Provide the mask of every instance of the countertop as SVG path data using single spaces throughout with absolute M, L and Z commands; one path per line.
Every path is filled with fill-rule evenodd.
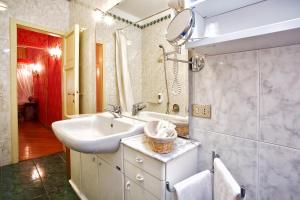
M 147 142 L 146 136 L 143 134 L 141 134 L 122 139 L 121 143 L 127 146 L 142 153 L 158 160 L 162 162 L 166 163 L 193 149 L 199 147 L 200 143 L 194 140 L 188 139 L 178 138 L 175 140 L 174 149 L 173 151 L 167 154 L 160 154 L 152 151 L 150 146 Z

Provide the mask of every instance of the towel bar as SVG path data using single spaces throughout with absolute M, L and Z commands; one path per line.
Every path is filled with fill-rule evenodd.
M 175 192 L 175 189 L 174 188 L 170 188 L 170 184 L 167 180 L 166 183 L 166 188 L 168 192 Z
M 241 185 L 240 187 L 241 187 L 240 195 L 237 198 L 237 200 L 241 200 L 245 198 L 246 194 L 246 190 L 245 186 Z M 214 159 L 216 158 L 220 158 L 220 157 L 214 150 L 212 153 L 212 167 L 211 172 L 213 175 L 214 171 Z M 166 181 L 166 188 L 168 192 L 174 192 L 176 191 L 175 188 L 170 186 L 170 182 L 168 181 Z
M 241 200 L 245 198 L 246 194 L 246 190 L 245 186 L 241 185 L 240 187 L 241 189 L 240 194 L 237 198 L 237 200 Z M 211 172 L 214 173 L 214 159 L 216 158 L 220 158 L 219 154 L 218 154 L 214 151 L 212 151 L 212 167 Z

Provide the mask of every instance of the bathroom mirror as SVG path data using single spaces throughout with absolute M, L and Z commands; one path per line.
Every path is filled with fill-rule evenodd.
M 185 44 L 191 36 L 193 32 L 193 28 L 195 23 L 195 19 L 193 11 L 190 9 L 184 9 L 184 10 L 178 13 L 173 19 L 168 26 L 167 31 L 166 38 L 174 47 L 180 46 Z
M 188 64 L 170 61 L 166 61 L 166 54 L 172 58 L 184 60 L 188 60 L 188 51 L 181 47 L 181 54 L 175 54 L 175 48 L 168 41 L 166 37 L 167 29 L 175 14 L 173 10 L 168 8 L 168 0 L 124 0 L 108 11 L 114 22 L 110 25 L 104 21 L 97 22 L 96 27 L 96 43 L 103 45 L 104 88 L 104 108 L 109 104 L 120 104 L 125 112 L 132 113 L 132 105 L 141 102 L 146 106 L 143 110 L 135 114 L 142 116 L 165 119 L 176 122 L 178 126 L 187 127 L 188 119 Z M 171 32 L 168 37 L 172 37 Z M 173 28 L 169 27 L 170 31 Z

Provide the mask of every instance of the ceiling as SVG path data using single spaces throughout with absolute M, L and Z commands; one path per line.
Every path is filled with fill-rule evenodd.
M 119 16 L 130 20 L 134 22 L 135 22 L 150 16 L 161 11 L 168 9 L 168 0 L 123 0 L 117 5 L 112 9 L 109 11 L 112 13 Z

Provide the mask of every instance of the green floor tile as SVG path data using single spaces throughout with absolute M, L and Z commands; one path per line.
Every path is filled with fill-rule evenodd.
M 79 199 L 76 194 L 71 187 L 67 179 L 65 161 L 62 159 L 64 158 L 62 153 L 58 153 L 60 154 L 56 154 L 32 160 L 21 162 L 17 164 L 0 167 L 0 200 L 45 200 L 61 200 L 77 200 Z

